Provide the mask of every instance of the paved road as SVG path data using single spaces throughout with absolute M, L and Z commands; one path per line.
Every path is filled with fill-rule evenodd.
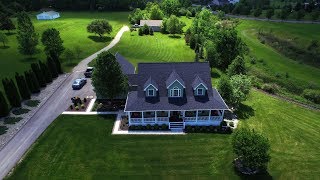
M 83 73 L 86 68 L 88 63 L 98 56 L 96 55 L 111 48 L 119 42 L 121 37 L 124 32 L 129 30 L 128 26 L 124 26 L 118 33 L 112 42 L 108 46 L 104 48 L 80 62 L 73 70 L 73 71 L 69 76 L 50 98 L 43 105 L 26 124 L 8 143 L 0 152 L 0 179 L 3 179 L 17 163 L 28 149 L 52 122 L 66 109 L 70 103 L 70 97 L 76 96 L 83 97 L 89 95 L 94 95 L 90 79 L 87 85 L 81 90 L 77 91 L 73 91 L 71 87 L 73 80 L 79 77 L 83 77 Z
M 298 20 L 285 20 L 275 19 L 259 18 L 245 16 L 239 15 L 226 14 L 227 17 L 237 18 L 241 19 L 252 20 L 264 21 L 275 22 L 294 23 L 309 24 L 320 24 L 320 21 L 314 21 Z M 212 11 L 213 14 L 217 14 L 217 12 L 216 11 Z

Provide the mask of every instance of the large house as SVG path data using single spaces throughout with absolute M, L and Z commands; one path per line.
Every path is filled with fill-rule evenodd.
M 203 126 L 219 126 L 223 120 L 224 112 L 228 107 L 216 89 L 212 88 L 211 81 L 210 67 L 208 63 L 190 62 L 184 62 L 180 63 L 142 63 L 138 64 L 138 73 L 132 74 L 127 74 L 130 86 L 130 90 L 127 97 L 124 111 L 128 114 L 129 126 L 134 125 L 153 125 L 157 124 L 160 125 L 164 124 L 168 125 L 170 129 L 184 129 L 186 125 Z

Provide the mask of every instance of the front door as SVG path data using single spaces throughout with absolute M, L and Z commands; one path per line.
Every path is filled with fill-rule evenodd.
M 181 112 L 179 111 L 171 111 L 170 114 L 170 120 L 169 118 L 170 122 L 182 122 L 183 120 L 181 117 Z

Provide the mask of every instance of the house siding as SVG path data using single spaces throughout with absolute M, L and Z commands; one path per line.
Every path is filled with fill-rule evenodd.
M 197 90 L 200 88 L 204 89 L 204 90 L 206 94 L 206 89 L 204 85 L 202 85 L 202 84 L 198 86 L 194 91 L 194 95 L 197 95 Z
M 167 92 L 168 96 L 170 96 L 170 90 L 174 88 L 175 87 L 179 87 L 177 88 L 181 89 L 182 97 L 184 93 L 184 87 L 177 81 L 176 81 L 171 85 L 169 86 Z
M 148 90 L 149 90 L 153 89 L 155 93 L 156 96 L 157 92 L 155 88 L 151 85 L 149 85 L 146 90 L 145 93 L 146 96 L 148 96 Z

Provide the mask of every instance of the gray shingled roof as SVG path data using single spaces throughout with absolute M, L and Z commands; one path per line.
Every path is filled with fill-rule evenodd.
M 181 78 L 177 73 L 174 68 L 172 72 L 166 81 L 166 87 L 167 87 L 169 86 L 177 80 L 178 81 L 185 87 L 185 83 L 184 82 Z
M 127 60 L 121 55 L 118 53 L 116 53 L 115 56 L 117 61 L 120 65 L 123 73 L 127 75 L 130 74 L 134 74 L 135 72 L 135 67 Z
M 132 91 L 128 93 L 125 111 L 134 111 L 157 110 L 185 110 L 208 109 L 229 109 L 215 88 L 214 90 L 211 85 L 211 77 L 209 64 L 207 63 L 185 62 L 187 63 L 142 63 L 138 64 L 138 69 L 139 71 L 137 75 L 134 79 L 136 80 L 135 84 L 137 85 L 136 91 Z M 168 98 L 167 91 L 167 84 L 166 82 L 172 74 L 174 70 L 184 83 L 186 87 L 182 98 Z M 208 89 L 205 96 L 194 96 L 192 84 L 198 75 Z M 152 80 L 157 83 L 158 89 L 158 96 L 154 97 L 146 97 L 144 91 L 145 84 L 149 79 L 152 76 Z
M 151 76 L 150 77 L 146 82 L 144 85 L 144 89 L 146 89 L 150 84 L 153 85 L 157 90 L 158 88 L 158 84 L 157 86 L 156 80 L 155 82 Z
M 151 26 L 156 26 L 160 27 L 162 24 L 162 20 L 140 20 L 140 26 L 142 26 L 146 24 L 146 25 Z
M 207 83 L 206 85 L 205 83 L 197 74 L 193 82 L 192 81 L 192 86 L 194 90 L 198 85 L 199 87 L 199 84 L 202 84 L 206 87 L 208 87 Z

